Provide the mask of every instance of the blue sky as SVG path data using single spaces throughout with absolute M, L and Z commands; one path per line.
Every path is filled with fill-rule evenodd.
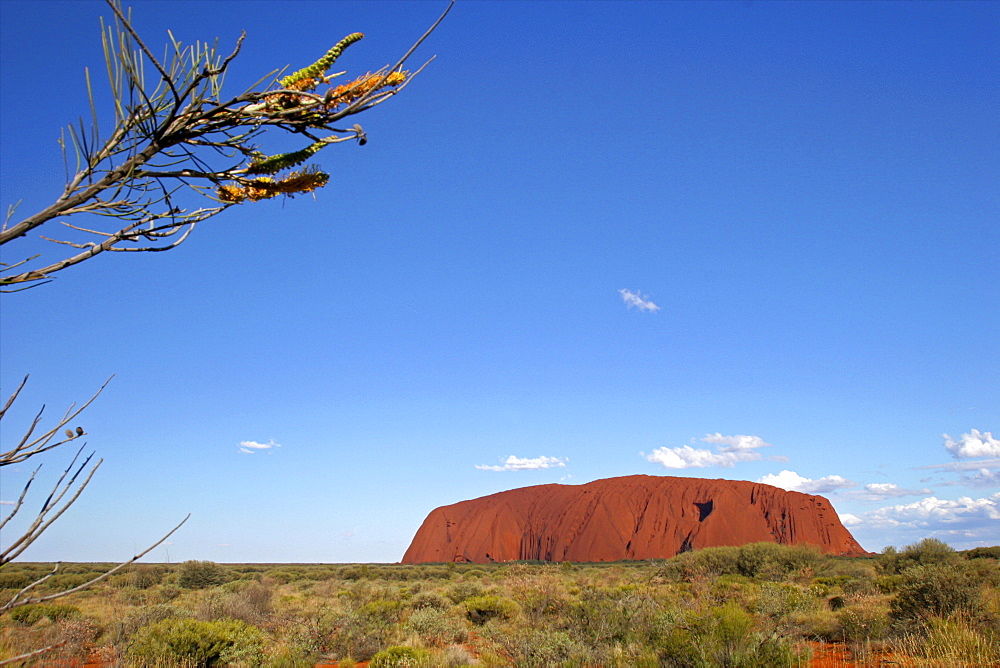
M 192 519 L 150 559 L 234 562 L 397 562 L 428 511 L 439 506 L 516 487 L 638 474 L 757 480 L 829 497 L 861 544 L 874 551 L 935 536 L 959 548 L 1000 543 L 1000 65 L 1000 6 L 995 3 L 846 3 L 460 2 L 415 58 L 438 56 L 400 96 L 358 118 L 370 141 L 329 147 L 315 160 L 334 176 L 316 196 L 241 205 L 200 226 L 186 243 L 170 253 L 105 255 L 66 271 L 48 285 L 0 298 L 3 397 L 29 372 L 32 378 L 2 428 L 7 447 L 43 403 L 51 419 L 116 376 L 80 421 L 104 465 L 79 502 L 23 556 L 31 560 L 125 559 L 191 512 Z M 109 13 L 103 2 L 2 1 L 0 201 L 28 215 L 52 201 L 64 183 L 58 130 L 88 112 L 83 67 L 103 76 L 98 17 Z M 218 39 L 225 51 L 243 28 L 249 35 L 226 83 L 234 94 L 274 68 L 306 66 L 350 31 L 367 33 L 336 65 L 357 75 L 394 61 L 443 11 L 444 2 L 179 2 L 135 2 L 136 28 L 158 52 L 169 28 L 183 42 Z M 6 467 L 0 497 L 9 510 L 30 470 Z M 64 453 L 46 458 L 33 505 L 68 460 Z M 52 244 L 31 239 L 20 252 L 52 252 Z

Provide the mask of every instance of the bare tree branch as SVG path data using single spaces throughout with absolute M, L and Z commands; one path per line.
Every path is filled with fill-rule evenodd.
M 0 467 L 22 462 L 31 457 L 58 447 L 85 434 L 81 427 L 64 434 L 67 437 L 55 442 L 51 442 L 58 432 L 76 419 L 103 391 L 114 376 L 111 376 L 83 405 L 74 410 L 76 403 L 72 404 L 61 419 L 50 430 L 32 440 L 31 436 L 40 420 L 45 407 L 43 406 L 17 446 L 5 452 L 0 453 Z M 29 377 L 25 376 L 20 385 L 11 396 L 0 413 L 0 420 L 4 417 L 8 408 L 12 405 Z
M 137 561 L 167 540 L 175 532 L 191 517 L 189 513 L 181 522 L 158 540 L 140 553 L 100 575 L 82 584 L 70 589 L 43 596 L 32 598 L 21 598 L 28 592 L 52 576 L 57 572 L 59 564 L 56 565 L 53 571 L 19 591 L 14 597 L 0 608 L 0 614 L 6 613 L 13 608 L 28 604 L 46 602 L 86 589 L 109 577 L 113 574 Z
M 0 661 L 0 666 L 4 666 L 9 665 L 45 654 L 64 645 L 69 641 L 63 640 L 52 645 L 20 655 L 6 659 Z

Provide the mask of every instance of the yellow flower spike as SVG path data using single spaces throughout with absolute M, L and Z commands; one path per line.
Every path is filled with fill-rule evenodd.
M 219 199 L 226 202 L 239 203 L 243 201 L 246 197 L 244 190 L 238 186 L 230 185 L 223 185 L 218 188 L 217 195 Z
M 311 192 L 326 185 L 329 181 L 330 175 L 313 166 L 293 173 L 277 181 L 269 177 L 261 177 L 248 182 L 244 185 L 224 185 L 219 187 L 218 195 L 221 200 L 236 203 L 240 203 L 247 199 L 254 202 L 275 197 L 279 195 L 292 196 L 299 193 Z

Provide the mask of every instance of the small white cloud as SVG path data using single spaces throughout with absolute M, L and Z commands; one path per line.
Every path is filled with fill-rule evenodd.
M 656 312 L 661 308 L 653 302 L 646 296 L 639 293 L 626 289 L 620 289 L 619 292 L 626 305 L 630 308 L 637 308 L 641 311 L 648 312 Z
M 857 484 L 839 475 L 825 476 L 819 479 L 811 479 L 789 470 L 783 470 L 777 474 L 768 474 L 760 478 L 757 482 L 774 486 L 790 491 L 796 491 L 811 494 L 819 494 L 856 486 Z
M 280 448 L 281 444 L 276 444 L 273 439 L 266 443 L 261 443 L 254 441 L 242 441 L 239 445 L 239 452 L 243 454 L 253 454 L 257 451 L 263 450 L 267 450 L 275 448 Z
M 0 500 L 0 505 L 8 505 L 12 506 L 15 505 L 15 501 L 4 500 Z
M 744 435 L 724 436 L 720 433 L 706 435 L 701 441 L 717 445 L 720 452 L 733 452 L 753 450 L 760 447 L 768 447 L 772 446 L 758 436 Z
M 839 518 L 845 527 L 857 526 L 863 523 L 863 519 L 854 514 L 848 513 L 839 514 Z
M 925 488 L 916 490 L 902 488 L 893 483 L 872 483 L 864 486 L 864 489 L 853 494 L 858 498 L 869 501 L 880 501 L 889 498 L 907 496 L 914 496 L 931 494 L 932 490 Z
M 687 445 L 671 448 L 665 447 L 657 448 L 648 455 L 644 455 L 648 461 L 660 464 L 665 468 L 674 469 L 721 467 L 731 467 L 740 462 L 760 460 L 762 456 L 756 448 L 771 446 L 758 436 L 744 435 L 724 436 L 719 433 L 707 435 L 700 440 L 717 445 L 715 451 L 702 448 L 693 448 Z
M 502 471 L 527 470 L 534 470 L 551 468 L 556 467 L 566 467 L 567 458 L 560 458 L 543 456 L 535 458 L 519 458 L 511 454 L 505 461 L 503 465 L 477 465 L 474 467 L 481 470 Z
M 993 437 L 991 432 L 982 432 L 973 428 L 969 433 L 963 434 L 957 441 L 947 434 L 941 434 L 944 441 L 944 446 L 955 458 L 1000 457 L 1000 440 Z

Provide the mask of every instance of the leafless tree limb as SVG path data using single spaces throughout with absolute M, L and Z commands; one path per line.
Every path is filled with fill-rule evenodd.
M 134 563 L 163 543 L 185 523 L 190 517 L 189 513 L 182 521 L 157 541 L 140 553 L 135 555 L 130 559 L 117 565 L 113 568 L 86 582 L 73 588 L 42 596 L 31 598 L 22 598 L 26 594 L 49 578 L 57 573 L 59 566 L 58 562 L 50 573 L 22 589 L 9 601 L 0 608 L 0 615 L 16 607 L 29 604 L 47 602 L 88 588 L 109 577 L 120 570 Z
M 0 666 L 10 665 L 36 657 L 49 652 L 63 646 L 69 641 L 64 640 L 48 646 L 20 655 L 6 659 L 0 661 Z

